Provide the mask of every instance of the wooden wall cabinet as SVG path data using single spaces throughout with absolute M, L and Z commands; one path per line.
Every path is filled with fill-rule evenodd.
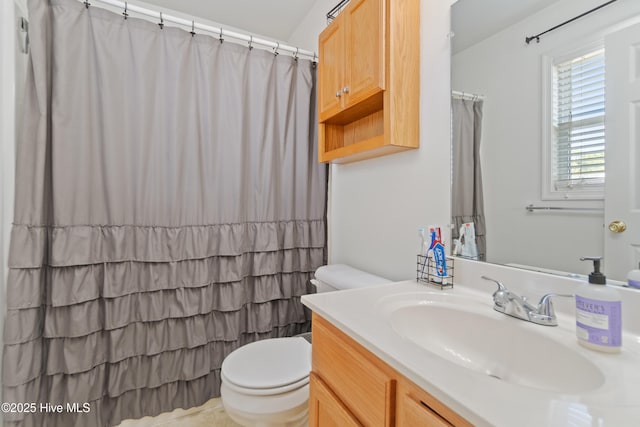
M 419 0 L 352 0 L 330 25 L 319 36 L 318 92 L 319 130 L 319 162 L 345 163 L 419 147 L 419 69 L 420 65 L 419 14 Z
M 437 427 L 452 426 L 471 427 L 470 423 L 434 398 L 321 317 L 313 313 L 312 334 L 312 369 L 310 385 L 309 427 L 353 426 L 394 427 L 432 426 Z
M 329 119 L 348 121 L 351 117 L 365 114 L 361 106 L 357 112 L 352 107 L 361 103 L 367 103 L 370 113 L 382 109 L 382 96 L 369 100 L 384 89 L 384 61 L 385 55 L 383 13 L 384 2 L 380 0 L 352 0 L 350 4 L 320 36 L 319 43 L 320 60 L 319 65 L 319 118 L 321 123 Z

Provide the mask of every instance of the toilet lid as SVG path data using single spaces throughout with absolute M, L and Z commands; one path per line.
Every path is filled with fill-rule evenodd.
M 306 339 L 299 337 L 283 338 L 268 339 L 248 344 L 235 350 L 224 359 L 221 369 L 222 373 L 227 381 L 240 387 L 252 389 L 268 389 L 285 386 L 302 380 L 309 376 L 311 369 L 311 345 Z

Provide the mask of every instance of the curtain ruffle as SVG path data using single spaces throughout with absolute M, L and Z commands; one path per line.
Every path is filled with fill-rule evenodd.
M 85 266 L 48 268 L 18 269 L 14 268 L 9 271 L 8 282 L 12 284 L 7 290 L 7 310 L 33 308 L 44 304 L 55 307 L 69 306 L 101 298 L 109 299 L 126 296 L 135 293 L 203 287 L 213 283 L 224 285 L 232 285 L 252 277 L 257 286 L 269 287 L 262 282 L 276 280 L 270 284 L 277 285 L 288 277 L 295 277 L 297 272 L 312 272 L 323 263 L 324 248 L 296 248 L 264 253 L 254 252 L 228 257 L 215 257 L 166 263 L 147 263 L 135 262 L 105 263 Z
M 323 248 L 325 243 L 325 224 L 323 219 L 243 223 L 198 226 L 165 227 L 122 225 L 99 226 L 93 225 L 50 227 L 15 224 L 11 232 L 12 248 L 9 258 L 9 268 L 36 268 L 46 265 L 54 267 L 75 266 L 128 261 L 149 262 L 171 262 L 220 256 L 235 256 L 249 252 L 269 252 L 286 249 L 301 248 Z M 49 253 L 45 263 L 44 253 Z
M 220 368 L 223 357 L 243 343 L 242 337 L 268 334 L 280 336 L 281 331 L 294 329 L 298 332 L 308 331 L 309 317 L 298 298 L 307 292 L 311 273 L 324 262 L 324 248 L 312 246 L 324 240 L 324 227 L 316 227 L 314 222 L 295 221 L 242 227 L 188 227 L 186 232 L 168 228 L 132 227 L 130 236 L 117 227 L 69 227 L 46 233 L 36 227 L 15 227 L 12 245 L 34 242 L 33 253 L 48 253 L 52 248 L 43 248 L 50 239 L 62 238 L 67 256 L 77 260 L 79 255 L 92 264 L 51 266 L 11 267 L 9 278 L 8 307 L 5 325 L 3 371 L 4 399 L 13 402 L 43 401 L 62 404 L 79 401 L 96 401 L 143 389 L 157 389 L 169 383 L 191 382 Z M 82 232 L 88 231 L 91 240 L 101 236 L 95 250 L 82 251 Z M 231 254 L 234 250 L 243 251 L 242 237 L 265 250 Z M 136 253 L 154 246 L 151 262 L 136 260 Z M 214 240 L 229 240 L 227 244 L 212 244 Z M 142 235 L 152 238 L 142 239 L 134 230 L 142 230 Z M 180 250 L 168 249 L 179 241 Z M 196 252 L 207 253 L 206 257 L 195 257 Z M 221 236 L 222 228 L 230 235 Z
M 107 233 L 102 237 L 101 258 L 93 258 L 86 254 L 85 260 L 99 263 L 75 266 L 16 268 L 10 269 L 7 316 L 5 324 L 3 369 L 4 399 L 11 402 L 47 402 L 58 404 L 92 401 L 96 409 L 92 415 L 81 414 L 76 417 L 105 417 L 99 413 L 105 404 L 119 406 L 120 396 L 147 390 L 169 390 L 168 384 L 194 384 L 218 370 L 225 356 L 239 346 L 260 336 L 287 336 L 309 330 L 310 317 L 298 298 L 307 293 L 311 273 L 324 262 L 324 248 L 312 246 L 324 237 L 324 228 L 305 227 L 301 222 L 287 222 L 281 227 L 251 228 L 251 232 L 243 236 L 253 241 L 268 238 L 279 240 L 277 245 L 261 244 L 266 252 L 253 251 L 234 255 L 215 255 L 191 259 L 190 250 L 209 252 L 213 239 L 201 236 L 197 241 L 204 246 L 193 249 L 190 242 L 180 247 L 187 256 L 177 255 L 176 251 L 161 249 L 155 253 L 176 261 L 146 262 L 130 259 L 119 261 L 118 253 L 135 254 L 140 243 L 132 236 Z M 194 235 L 195 227 L 184 233 L 164 234 L 168 229 L 158 228 L 159 240 L 147 240 L 142 247 L 170 245 L 177 240 L 193 242 L 192 238 L 180 239 L 176 236 Z M 44 420 L 52 425 L 76 425 L 77 420 L 69 414 L 46 418 L 26 415 L 21 425 Z M 41 237 L 40 246 L 48 241 L 38 228 L 22 228 L 32 242 Z M 195 233 L 213 232 L 217 239 L 227 239 L 209 226 Z M 231 246 L 219 244 L 214 252 L 226 254 Z M 287 242 L 306 246 L 278 249 Z M 79 238 L 73 229 L 65 229 L 74 241 Z M 123 417 L 132 417 L 130 408 L 123 408 Z M 74 257 L 81 253 L 71 249 L 66 255 Z M 234 228 L 226 228 L 231 234 L 229 240 L 234 241 Z M 212 385 L 215 394 L 219 391 L 219 381 Z M 148 415 L 156 411 L 150 409 L 142 413 Z M 9 416 L 8 421 L 21 419 Z M 35 250 L 44 253 L 52 249 Z
M 192 348 L 204 345 L 214 341 L 234 341 L 240 334 L 251 333 L 264 333 L 276 326 L 280 327 L 292 323 L 304 323 L 309 319 L 298 297 L 261 303 L 250 303 L 235 311 L 213 311 L 207 314 L 188 317 L 170 318 L 152 322 L 136 322 L 114 330 L 101 330 L 94 333 L 76 338 L 63 337 L 53 338 L 39 338 L 24 343 L 14 344 L 5 343 L 5 349 L 3 371 L 3 384 L 8 385 L 18 385 L 32 380 L 42 374 L 51 375 L 62 373 L 72 374 L 86 371 L 104 363 L 113 363 L 141 355 L 153 355 L 182 348 Z M 45 356 L 46 364 L 43 367 L 41 355 Z M 34 354 L 33 358 L 23 357 L 27 354 Z
M 34 414 L 5 414 L 5 427 L 83 427 L 105 425 L 118 425 L 123 419 L 138 418 L 145 416 L 154 416 L 164 412 L 166 407 L 177 408 L 187 408 L 201 405 L 208 400 L 207 396 L 219 393 L 220 373 L 217 369 L 207 375 L 192 381 L 178 381 L 155 388 L 149 389 L 136 389 L 114 398 L 107 397 L 94 401 L 80 400 L 78 404 L 89 403 L 89 413 L 68 413 L 65 405 L 65 411 L 61 414 L 38 412 Z
M 147 416 L 154 416 L 164 412 L 166 407 L 177 408 L 187 408 L 200 405 L 208 400 L 207 396 L 219 394 L 220 372 L 216 370 L 211 372 L 207 375 L 192 381 L 178 381 L 155 388 L 149 389 L 136 389 L 114 398 L 107 397 L 94 401 L 80 400 L 78 404 L 89 403 L 89 413 L 71 413 L 66 411 L 66 402 L 64 413 L 46 413 L 39 410 L 33 414 L 23 414 L 11 413 L 5 414 L 4 427 L 83 427 L 105 425 L 116 425 L 125 419 Z
M 206 386 L 211 390 L 209 396 L 219 395 L 220 380 L 218 371 L 224 357 L 236 348 L 259 339 L 288 336 L 308 331 L 311 321 L 303 319 L 301 323 L 291 323 L 281 326 L 275 326 L 266 331 L 241 333 L 235 341 L 216 341 L 194 348 L 183 348 L 173 351 L 167 351 L 151 356 L 136 356 L 114 363 L 103 363 L 87 371 L 71 374 L 41 375 L 26 383 L 15 386 L 9 386 L 5 383 L 3 400 L 13 402 L 46 402 L 65 405 L 70 402 L 91 402 L 93 413 L 100 401 L 117 409 L 120 405 L 120 400 L 128 396 L 151 393 L 160 395 L 158 398 L 163 400 L 155 410 L 148 410 L 136 415 L 127 410 L 123 416 L 129 418 L 146 415 L 154 415 L 166 410 L 166 391 L 177 387 L 201 387 L 197 385 L 205 379 L 212 382 Z M 32 418 L 36 420 L 40 414 L 9 414 L 5 416 L 6 421 L 13 421 L 25 418 L 25 422 Z M 64 427 L 77 424 L 62 423 L 64 417 L 60 417 L 52 424 L 22 424 L 26 425 L 48 425 Z M 187 407 L 196 406 L 209 399 L 206 398 L 200 402 L 190 399 L 191 403 L 176 407 Z M 92 417 L 87 414 L 77 415 L 88 425 L 97 425 L 87 421 Z M 117 422 L 124 418 L 118 418 Z

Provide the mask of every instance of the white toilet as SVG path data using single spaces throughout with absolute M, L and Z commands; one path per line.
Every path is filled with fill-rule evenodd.
M 248 427 L 289 427 L 306 426 L 308 422 L 309 375 L 311 370 L 311 344 L 304 338 L 298 337 L 268 339 L 248 344 L 235 350 L 224 359 L 221 369 L 221 400 L 227 413 L 235 422 Z M 311 281 L 316 287 L 318 292 L 341 290 L 390 283 L 388 280 L 342 264 L 336 264 L 319 267 Z

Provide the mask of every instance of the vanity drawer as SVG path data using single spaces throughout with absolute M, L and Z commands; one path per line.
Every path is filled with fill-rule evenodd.
M 395 382 L 392 378 L 389 368 L 373 355 L 343 333 L 320 317 L 313 314 L 312 333 L 313 370 L 328 386 L 332 391 L 357 418 L 359 422 L 366 426 L 392 426 L 394 421 L 395 393 Z
M 433 427 L 450 427 L 453 425 L 429 407 L 424 401 L 415 399 L 409 395 L 399 395 L 397 421 L 396 425 L 399 427 L 404 426 L 409 427 L 423 425 Z
M 404 377 L 398 378 L 397 391 L 396 426 L 401 427 L 429 426 L 432 427 L 473 427 L 466 420 L 426 392 Z

